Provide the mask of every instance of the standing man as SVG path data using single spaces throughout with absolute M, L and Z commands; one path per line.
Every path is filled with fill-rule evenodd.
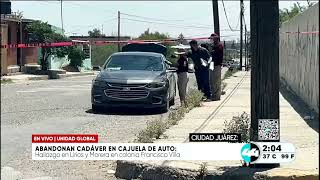
M 177 61 L 177 70 L 178 82 L 177 80 L 179 94 L 181 105 L 181 106 L 185 106 L 186 104 L 186 98 L 188 79 L 189 81 L 188 74 L 188 59 L 184 50 L 177 50 L 179 51 L 174 53 L 180 56 L 179 57 Z
M 220 43 L 219 37 L 216 33 L 212 34 L 211 33 L 210 40 L 212 43 L 212 51 L 211 53 L 212 59 L 214 63 L 214 69 L 211 71 L 210 69 L 210 83 L 212 91 L 212 99 L 213 101 L 217 101 L 220 100 L 221 92 L 221 67 L 223 60 L 223 53 L 224 47 L 222 43 Z
M 194 64 L 195 74 L 198 87 L 198 91 L 199 90 L 203 92 L 205 97 L 202 99 L 206 101 L 210 99 L 211 97 L 211 90 L 209 82 L 209 71 L 208 62 L 210 58 L 210 56 L 209 51 L 204 48 L 199 46 L 196 40 L 193 40 L 189 42 L 191 49 L 192 50 L 187 53 L 187 57 L 192 59 L 192 60 Z

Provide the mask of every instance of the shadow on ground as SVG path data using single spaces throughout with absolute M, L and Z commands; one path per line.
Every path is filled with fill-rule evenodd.
M 151 109 L 133 108 L 111 108 L 107 109 L 98 111 L 97 112 L 92 110 L 93 109 L 86 110 L 86 113 L 94 114 L 105 115 L 121 115 L 125 116 L 136 115 L 142 115 L 140 116 L 149 115 L 158 115 L 163 114 L 157 109 Z
M 286 84 L 281 83 L 280 86 L 280 91 L 282 95 L 289 103 L 295 110 L 300 116 L 303 120 L 304 119 L 307 124 L 314 130 L 318 133 L 319 133 L 319 114 L 318 114 L 307 105 L 302 99 L 286 86 L 284 85 Z

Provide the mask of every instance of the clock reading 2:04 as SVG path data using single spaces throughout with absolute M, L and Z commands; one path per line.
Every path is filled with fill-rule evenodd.
M 295 148 L 292 143 L 272 142 L 250 142 L 252 143 L 244 144 L 244 145 L 241 150 L 241 155 L 243 159 L 245 162 L 249 162 L 253 164 L 264 163 L 284 163 L 293 161 L 295 158 Z
M 276 145 L 278 146 L 274 145 L 269 146 L 265 144 L 266 145 L 261 146 L 263 147 L 262 150 L 263 151 L 268 152 L 272 151 L 270 152 L 275 152 L 276 151 L 281 152 L 281 145 Z

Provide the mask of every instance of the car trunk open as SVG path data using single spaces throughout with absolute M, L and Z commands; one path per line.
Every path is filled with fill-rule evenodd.
M 167 54 L 167 49 L 164 45 L 153 43 L 131 43 L 133 44 L 128 44 L 122 47 L 122 52 L 151 52 L 163 54 L 165 57 Z

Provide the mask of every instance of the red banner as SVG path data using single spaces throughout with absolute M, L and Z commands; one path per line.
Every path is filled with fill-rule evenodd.
M 39 43 L 23 44 L 5 45 L 1 45 L 1 48 L 21 48 L 40 47 L 54 47 L 69 46 L 73 46 L 77 44 L 83 44 L 100 45 L 113 44 L 117 44 L 140 43 L 168 43 L 177 41 L 180 39 L 165 39 L 161 40 L 138 40 L 118 41 L 98 41 L 90 42 L 86 41 L 80 42 L 76 40 L 72 42 L 66 42 L 46 43 Z M 279 33 L 286 34 L 319 34 L 319 31 L 312 31 L 308 32 L 281 32 Z M 210 38 L 208 37 L 199 37 L 197 38 L 188 38 L 183 40 L 207 40 Z
M 33 134 L 32 137 L 32 143 L 98 143 L 98 135 L 96 134 Z

